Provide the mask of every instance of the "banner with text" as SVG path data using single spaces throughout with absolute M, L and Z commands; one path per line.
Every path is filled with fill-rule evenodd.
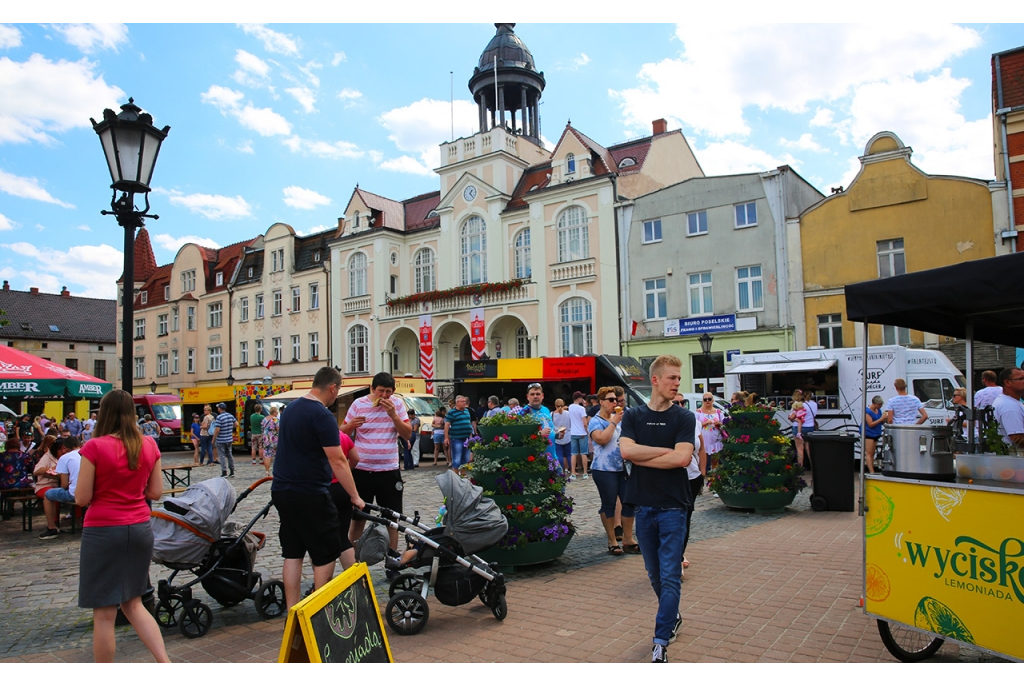
M 426 315 L 421 315 L 419 324 L 420 372 L 426 383 L 426 390 L 429 394 L 434 392 L 434 377 L 435 366 L 434 349 L 432 339 L 432 316 L 428 314 Z
M 486 350 L 485 329 L 485 317 L 483 308 L 474 308 L 470 310 L 471 326 L 471 338 L 472 360 L 480 360 Z
M 731 332 L 736 330 L 736 314 L 687 318 L 683 319 L 669 319 L 664 322 L 664 333 L 665 337 L 699 335 L 705 333 L 712 333 Z

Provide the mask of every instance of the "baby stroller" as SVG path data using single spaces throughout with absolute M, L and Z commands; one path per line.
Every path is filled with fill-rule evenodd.
M 238 504 L 269 478 L 259 479 L 236 497 L 234 487 L 224 478 L 214 478 L 190 486 L 179 497 L 166 499 L 161 510 L 151 511 L 154 539 L 153 561 L 173 570 L 170 576 L 158 582 L 156 619 L 164 628 L 177 626 L 186 639 L 205 635 L 213 621 L 210 607 L 192 596 L 192 587 L 199 583 L 207 593 L 224 607 L 234 606 L 247 599 L 255 599 L 255 608 L 262 618 L 273 618 L 283 615 L 285 610 L 284 586 L 280 580 L 261 581 L 261 574 L 253 570 L 256 554 L 264 545 L 266 535 L 250 530 L 259 519 L 265 517 L 273 505 L 271 500 L 246 526 L 227 520 Z M 190 571 L 196 578 L 182 585 L 173 585 L 179 571 Z
M 403 569 L 423 569 L 419 572 L 403 572 L 394 577 L 389 587 L 390 600 L 385 611 L 386 623 L 400 635 L 412 635 L 423 629 L 429 617 L 429 608 L 426 600 L 429 590 L 433 588 L 435 596 L 441 603 L 450 606 L 464 605 L 477 596 L 488 607 L 499 621 L 507 616 L 506 591 L 503 575 L 497 571 L 497 566 L 481 559 L 474 554 L 496 543 L 507 533 L 507 521 L 493 501 L 482 497 L 482 489 L 449 470 L 435 478 L 444 496 L 447 510 L 442 527 L 430 528 L 420 525 L 418 512 L 413 519 L 388 509 L 369 504 L 363 512 L 355 510 L 352 515 L 387 526 L 405 534 L 408 541 L 418 549 L 416 556 Z

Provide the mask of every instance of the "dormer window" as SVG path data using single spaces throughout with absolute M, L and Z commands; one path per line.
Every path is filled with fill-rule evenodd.
M 224 281 L 223 276 L 223 272 L 217 272 L 215 276 L 216 286 L 222 286 Z
M 428 213 L 427 218 L 431 218 L 439 216 L 438 212 L 436 210 L 432 210 Z
M 621 160 L 618 165 L 618 168 L 621 169 L 629 167 L 636 165 L 636 159 L 631 157 L 626 157 Z
M 140 304 L 144 305 L 147 304 L 148 300 L 148 295 L 147 291 L 141 291 L 140 296 Z
M 254 273 L 254 269 L 250 266 L 247 271 L 247 276 L 248 278 L 252 278 Z
M 575 173 L 576 169 L 576 164 L 574 154 L 570 153 L 566 157 L 566 173 L 569 174 Z
M 352 227 L 354 229 L 360 228 L 360 216 L 358 211 L 356 211 L 353 216 Z
M 170 286 L 165 284 L 164 289 L 164 298 L 166 302 L 170 299 Z
M 321 254 L 320 250 L 316 250 L 313 254 L 313 262 L 318 264 L 321 260 Z

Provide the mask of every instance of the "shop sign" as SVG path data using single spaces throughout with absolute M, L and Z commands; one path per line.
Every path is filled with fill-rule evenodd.
M 567 357 L 565 358 L 543 358 L 543 378 L 547 380 L 593 378 L 595 371 L 595 357 Z

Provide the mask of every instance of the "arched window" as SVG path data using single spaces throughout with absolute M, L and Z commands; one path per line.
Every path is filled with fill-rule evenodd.
M 529 279 L 532 274 L 530 242 L 530 229 L 527 227 L 520 231 L 516 236 L 514 243 L 514 255 L 515 277 L 521 279 Z
M 567 169 L 566 173 L 569 174 L 575 173 L 576 169 L 576 166 L 574 154 L 570 153 L 566 157 L 566 167 Z
M 618 163 L 618 168 L 621 169 L 636 165 L 636 160 L 631 157 L 625 157 Z
M 369 372 L 368 331 L 367 327 L 363 325 L 356 325 L 348 330 L 349 359 L 348 372 L 354 374 L 365 374 Z
M 571 206 L 564 210 L 559 216 L 557 224 L 558 236 L 558 262 L 564 262 L 585 259 L 589 256 L 588 219 L 585 210 L 578 206 Z
M 367 294 L 367 258 L 364 252 L 356 252 L 350 258 L 348 267 L 349 271 L 350 297 L 362 296 Z
M 592 305 L 587 299 L 576 297 L 567 300 L 561 304 L 559 309 L 560 315 L 561 356 L 593 354 L 592 311 Z
M 436 289 L 435 266 L 435 258 L 433 250 L 429 248 L 422 248 L 415 253 L 414 260 L 414 280 L 416 293 L 424 292 L 428 292 Z
M 360 216 L 358 211 L 355 211 L 353 216 L 352 227 L 354 229 L 360 227 Z
M 467 285 L 487 282 L 486 268 L 486 224 L 480 216 L 473 216 L 466 220 L 461 229 L 461 285 Z
M 520 326 L 516 331 L 515 335 L 516 349 L 516 357 L 521 359 L 530 358 L 531 352 L 530 339 L 527 330 L 524 326 Z

